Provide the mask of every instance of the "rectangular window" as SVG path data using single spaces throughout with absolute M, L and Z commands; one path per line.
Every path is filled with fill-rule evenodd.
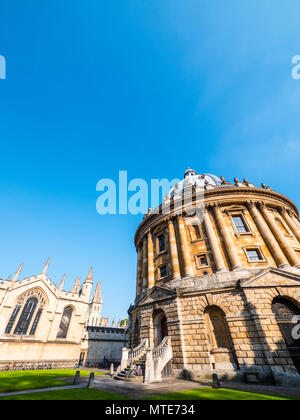
M 247 252 L 249 260 L 252 262 L 258 261 L 262 261 L 263 259 L 261 254 L 259 250 L 257 249 L 248 249 Z
M 165 249 L 165 238 L 163 234 L 158 237 L 159 248 L 159 252 L 163 252 Z
M 207 256 L 204 254 L 199 254 L 201 255 L 197 255 L 197 265 L 200 266 L 207 266 L 208 264 L 207 260 Z
M 164 278 L 167 277 L 167 267 L 166 265 L 161 267 L 160 268 L 160 278 Z
M 233 221 L 238 232 L 241 233 L 245 233 L 249 232 L 249 231 L 246 225 L 242 216 L 232 216 Z

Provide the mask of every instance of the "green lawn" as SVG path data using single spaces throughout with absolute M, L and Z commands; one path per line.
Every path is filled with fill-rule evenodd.
M 63 369 L 61 370 L 52 370 L 20 371 L 4 372 L 0 372 L 0 392 L 8 392 L 43 388 L 68 385 L 71 384 L 59 378 L 71 377 L 75 377 L 76 370 L 68 369 Z M 80 374 L 82 376 L 86 376 L 91 373 L 87 371 L 81 371 Z M 96 375 L 101 374 L 97 372 Z
M 205 388 L 190 391 L 180 392 L 148 398 L 144 398 L 144 400 L 168 400 L 172 401 L 177 400 L 267 400 L 290 400 L 287 398 L 283 398 L 246 392 L 223 389 L 216 390 L 209 388 Z M 0 398 L 0 400 L 112 400 L 128 400 L 130 399 L 119 395 L 93 389 L 73 389 L 69 390 L 52 391 L 5 397 Z
M 129 398 L 124 397 L 120 395 L 93 389 L 72 389 L 70 390 L 52 391 L 37 393 L 25 394 L 14 396 L 4 397 L 0 398 L 0 402 L 2 400 L 112 400 L 129 400 Z
M 153 397 L 145 398 L 145 400 L 291 400 L 286 398 L 246 392 L 226 389 L 222 389 L 202 388 L 204 389 L 199 389 L 162 395 Z

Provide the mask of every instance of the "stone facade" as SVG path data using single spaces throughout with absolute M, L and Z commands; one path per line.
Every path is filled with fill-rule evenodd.
M 121 358 L 121 350 L 126 342 L 127 325 L 123 328 L 108 328 L 108 318 L 102 318 L 103 295 L 101 289 L 101 283 L 97 284 L 94 295 L 91 300 L 93 284 L 92 268 L 82 285 L 79 277 L 77 278 L 70 293 L 63 290 L 65 279 L 65 275 L 58 288 L 47 276 L 47 271 L 50 261 L 48 260 L 41 274 L 19 281 L 22 265 L 19 269 L 13 279 L 8 279 L 0 282 L 0 370 L 16 364 L 20 367 L 33 367 L 46 365 L 54 367 L 73 367 L 79 362 L 93 361 L 99 363 L 103 361 L 103 356 L 118 362 Z
M 28 365 L 38 363 L 51 363 L 57 366 L 73 366 L 79 361 L 79 352 L 83 331 L 86 324 L 90 297 L 93 285 L 92 268 L 84 282 L 80 286 L 80 279 L 76 279 L 72 292 L 67 292 L 63 290 L 65 275 L 59 288 L 46 276 L 49 259 L 42 273 L 22 281 L 18 281 L 21 271 L 22 265 L 12 280 L 8 279 L 0 284 L 0 366 L 7 365 L 14 362 Z
M 122 358 L 122 349 L 128 346 L 128 331 L 127 327 L 102 327 L 88 326 L 85 330 L 81 345 L 81 358 L 84 363 L 93 363 L 97 364 L 103 362 L 104 358 L 112 363 L 119 364 Z
M 188 170 L 183 181 L 165 199 L 159 211 L 151 211 L 145 216 L 136 233 L 135 240 L 138 255 L 137 280 L 137 293 L 134 307 L 130 309 L 131 333 L 131 347 L 135 347 L 143 338 L 148 338 L 152 346 L 156 346 L 166 334 L 170 337 L 173 351 L 173 373 L 199 379 L 204 372 L 220 371 L 242 376 L 248 371 L 255 372 L 262 379 L 274 379 L 279 383 L 286 381 L 299 382 L 300 360 L 300 340 L 292 338 L 292 317 L 300 314 L 300 226 L 298 209 L 291 200 L 263 185 L 259 188 L 245 180 L 241 183 L 236 178 L 234 184 L 210 175 L 199 175 L 194 171 Z M 184 205 L 182 214 L 178 214 L 178 208 L 182 208 L 183 191 L 185 198 L 190 197 L 189 205 Z M 190 215 L 194 208 L 201 209 L 201 216 Z M 202 201 L 197 202 L 199 196 L 198 189 L 202 191 Z M 170 207 L 169 213 L 163 212 L 165 204 Z

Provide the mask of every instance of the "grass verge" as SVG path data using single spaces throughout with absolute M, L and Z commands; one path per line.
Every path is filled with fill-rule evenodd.
M 20 391 L 34 389 L 69 385 L 69 382 L 61 379 L 62 378 L 72 377 L 75 376 L 76 370 L 72 369 L 64 369 L 60 370 L 20 371 L 4 372 L 0 372 L 0 392 L 7 392 Z M 81 376 L 86 376 L 91 373 L 88 371 L 80 371 Z M 102 373 L 96 372 L 95 375 L 101 374 Z

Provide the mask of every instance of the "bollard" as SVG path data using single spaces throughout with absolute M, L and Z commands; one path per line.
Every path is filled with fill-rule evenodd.
M 213 389 L 219 389 L 220 387 L 220 382 L 217 374 L 214 373 L 212 376 L 213 383 L 212 386 Z
M 91 373 L 90 374 L 87 388 L 94 388 L 94 373 L 93 372 Z
M 111 363 L 110 370 L 110 375 L 113 376 L 114 374 L 114 365 L 115 364 Z
M 77 371 L 74 378 L 73 385 L 78 385 L 80 382 L 80 371 Z

